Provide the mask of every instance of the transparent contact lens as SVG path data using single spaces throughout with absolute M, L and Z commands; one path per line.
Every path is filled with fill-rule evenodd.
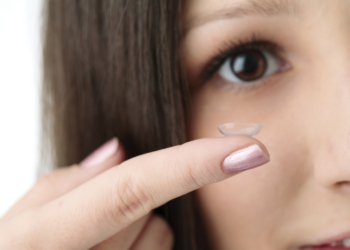
M 263 126 L 263 124 L 256 123 L 236 122 L 232 122 L 234 123 L 227 123 L 223 124 L 218 127 L 219 131 L 225 136 L 226 136 L 247 135 L 252 137 L 258 134 L 261 130 Z

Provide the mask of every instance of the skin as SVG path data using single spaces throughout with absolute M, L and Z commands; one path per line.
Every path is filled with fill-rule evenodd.
M 192 0 L 185 6 L 184 19 L 186 34 L 183 43 L 184 60 L 192 86 L 193 113 L 189 125 L 189 132 L 191 139 L 221 136 L 215 128 L 221 124 L 229 122 L 254 122 L 264 124 L 263 129 L 255 138 L 265 143 L 271 155 L 271 161 L 263 167 L 248 171 L 234 178 L 206 186 L 196 191 L 207 227 L 209 237 L 215 249 L 260 249 L 264 250 L 299 249 L 301 245 L 316 244 L 335 237 L 350 238 L 350 138 L 350 72 L 348 66 L 350 62 L 350 25 L 350 1 L 330 0 L 293 0 L 297 13 L 292 14 L 283 12 L 268 15 L 254 12 L 235 18 L 221 18 L 205 22 L 197 20 L 220 10 L 248 6 L 251 0 Z M 251 38 L 253 32 L 262 40 L 272 41 L 281 48 L 279 57 L 290 66 L 287 70 L 267 76 L 257 81 L 262 84 L 245 91 L 237 92 L 232 86 L 239 84 L 223 80 L 217 73 L 209 80 L 201 83 L 199 76 L 201 67 L 230 40 Z M 275 1 L 259 0 L 260 5 L 265 6 L 268 2 L 285 3 L 289 1 Z
M 193 115 L 189 124 L 190 142 L 183 145 L 150 153 L 125 161 L 122 145 L 111 157 L 86 170 L 76 165 L 57 170 L 41 178 L 35 185 L 0 221 L 0 249 L 102 249 L 129 250 L 150 249 L 161 250 L 170 249 L 175 239 L 169 227 L 163 219 L 152 214 L 151 210 L 170 200 L 195 190 L 200 202 L 210 239 L 215 249 L 264 249 L 268 250 L 297 249 L 306 244 L 314 244 L 336 237 L 350 237 L 350 178 L 349 129 L 350 119 L 348 115 L 350 94 L 348 65 L 350 48 L 348 30 L 350 2 L 341 0 L 327 0 L 289 1 L 297 4 L 292 15 L 285 12 L 264 15 L 249 11 L 250 15 L 204 22 L 197 18 L 211 14 L 222 8 L 227 9 L 250 2 L 247 0 L 189 0 L 184 10 L 185 37 L 183 41 L 183 52 L 192 92 Z M 261 40 L 273 41 L 280 47 L 279 56 L 289 66 L 283 71 L 266 77 L 254 88 L 238 92 L 233 87 L 233 83 L 221 79 L 217 74 L 204 83 L 199 80 L 199 73 L 202 65 L 219 51 L 228 40 L 251 37 L 252 33 L 258 34 Z M 272 160 L 263 166 L 240 173 L 226 174 L 221 165 L 230 153 L 257 143 Z M 254 138 L 245 136 L 221 138 L 216 128 L 220 124 L 234 121 L 257 122 L 264 124 L 263 130 Z M 259 0 L 260 5 L 267 6 L 266 0 Z
M 239 173 L 236 172 L 226 173 L 223 168 L 223 163 L 227 156 L 236 151 L 257 144 L 269 158 L 269 153 L 263 144 L 256 139 L 246 136 L 234 138 L 209 138 L 196 140 L 177 146 L 139 156 L 125 161 L 123 148 L 120 144 L 112 155 L 100 162 L 86 168 L 78 164 L 57 170 L 42 177 L 26 195 L 0 220 L 0 249 L 51 249 L 136 250 L 150 249 L 159 250 L 171 250 L 174 242 L 174 236 L 168 224 L 160 217 L 152 214 L 153 209 L 175 198 L 212 183 L 224 180 Z

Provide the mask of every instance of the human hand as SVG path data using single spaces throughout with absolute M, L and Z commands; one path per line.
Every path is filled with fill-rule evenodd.
M 163 219 L 151 213 L 153 209 L 173 199 L 211 183 L 221 181 L 243 171 L 267 163 L 269 155 L 264 145 L 256 139 L 248 136 L 237 136 L 237 137 L 201 139 L 173 147 L 146 154 L 124 161 L 124 152 L 120 145 L 108 159 L 90 168 L 84 168 L 87 164 L 82 162 L 83 168 L 76 165 L 66 168 L 59 169 L 41 178 L 21 201 L 17 203 L 0 221 L 0 249 L 100 249 L 130 250 L 149 249 L 160 250 L 171 249 L 174 239 L 171 229 Z M 237 158 L 230 155 L 238 151 Z M 242 150 L 249 146 L 253 146 L 246 151 Z

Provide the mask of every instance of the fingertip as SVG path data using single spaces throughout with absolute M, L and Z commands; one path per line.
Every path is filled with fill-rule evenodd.
M 266 157 L 270 160 L 271 159 L 270 156 L 269 152 L 266 146 L 261 141 L 256 138 L 254 138 L 250 137 L 255 141 L 254 143 L 258 145 L 263 152 L 265 156 Z
M 87 168 L 91 168 L 99 165 L 108 160 L 118 153 L 119 147 L 119 140 L 115 137 L 105 143 L 93 152 L 88 156 L 81 162 L 79 164 L 80 167 L 85 169 Z
M 234 144 L 239 145 L 237 144 L 242 145 L 241 147 L 243 148 L 248 146 L 250 145 L 257 144 L 263 152 L 265 156 L 269 159 L 270 159 L 270 155 L 268 151 L 266 146 L 261 141 L 254 137 L 242 135 L 243 136 L 234 136 L 226 137 L 222 138 L 225 139 L 233 141 Z
M 118 147 L 114 154 L 104 162 L 101 164 L 105 166 L 112 167 L 121 164 L 124 160 L 125 162 L 126 156 L 125 150 L 124 148 L 120 142 L 119 140 L 118 143 Z
M 248 136 L 229 136 L 231 137 L 209 138 L 205 138 L 197 140 L 187 144 L 181 152 L 182 155 L 188 155 L 185 158 L 190 160 L 190 162 L 195 162 L 194 167 L 202 169 L 209 168 L 211 173 L 217 171 L 215 166 L 220 165 L 225 175 L 220 175 L 215 181 L 223 180 L 228 177 L 227 174 L 234 175 L 237 173 L 263 165 L 270 161 L 270 156 L 264 144 L 255 138 Z M 199 178 L 199 184 L 207 183 Z M 199 164 L 199 168 L 195 166 Z M 192 171 L 196 172 L 196 168 Z M 198 171 L 202 173 L 204 171 Z M 205 177 L 204 180 L 208 180 Z
M 83 169 L 86 170 L 90 170 L 91 168 L 91 173 L 94 175 L 99 174 L 113 167 L 120 165 L 126 159 L 126 155 L 125 150 L 121 143 L 118 140 L 118 147 L 117 149 L 108 159 L 94 167 L 92 167 L 89 169 Z

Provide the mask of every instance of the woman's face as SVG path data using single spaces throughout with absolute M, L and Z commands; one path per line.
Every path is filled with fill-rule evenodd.
M 191 83 L 193 113 L 190 123 L 190 139 L 219 136 L 218 125 L 230 122 L 256 122 L 264 125 L 262 131 L 255 137 L 266 145 L 272 161 L 263 166 L 240 174 L 223 182 L 210 185 L 196 191 L 198 196 L 215 249 L 262 250 L 300 249 L 312 245 L 310 249 L 346 249 L 337 241 L 350 237 L 350 1 L 336 0 L 189 0 L 184 12 L 185 36 L 183 43 L 183 53 L 189 78 Z M 327 243 L 323 248 L 318 246 Z

